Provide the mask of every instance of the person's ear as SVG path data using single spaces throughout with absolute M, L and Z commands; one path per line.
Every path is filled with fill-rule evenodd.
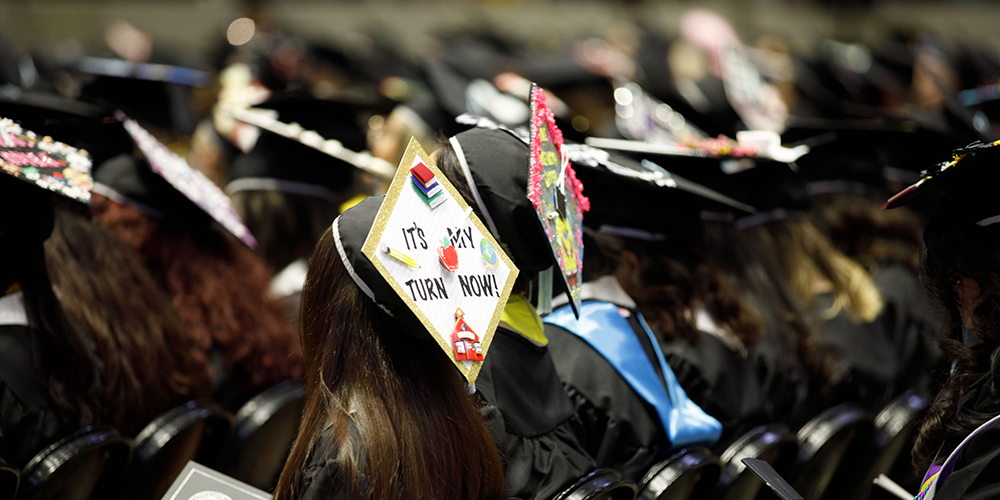
M 982 299 L 981 287 L 978 282 L 971 278 L 960 276 L 956 278 L 952 287 L 956 297 L 958 310 L 965 326 L 968 330 L 973 331 L 972 315 L 976 307 L 981 303 Z

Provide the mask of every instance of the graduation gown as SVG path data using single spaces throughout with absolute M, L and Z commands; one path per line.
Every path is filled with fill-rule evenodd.
M 946 500 L 963 499 L 974 500 L 1000 498 L 1000 424 L 994 424 L 973 437 L 957 456 L 952 472 L 937 488 L 935 500 Z M 1000 392 L 999 379 L 994 371 L 974 382 L 960 400 L 960 414 L 967 414 L 971 411 L 979 413 L 984 421 L 1000 413 L 1000 407 L 997 396 Z M 962 432 L 949 429 L 939 455 L 939 460 L 943 461 L 970 433 L 970 429 Z
M 936 338 L 943 328 L 945 322 L 931 305 L 928 297 L 920 283 L 916 272 L 900 264 L 888 264 L 877 269 L 872 276 L 882 296 L 884 304 L 883 316 L 890 345 L 893 349 L 900 364 L 896 384 L 896 393 L 912 388 L 924 392 L 929 381 L 930 367 L 934 366 L 941 358 L 941 354 L 936 345 Z
M 639 481 L 648 469 L 662 459 L 671 445 L 655 408 L 643 399 L 608 360 L 582 338 L 557 325 L 546 323 L 545 332 L 549 340 L 549 350 L 563 384 L 583 424 L 584 432 L 582 440 L 587 452 L 593 456 L 598 466 L 616 469 L 629 479 Z M 630 313 L 628 320 L 634 331 L 622 332 L 607 332 L 608 335 L 635 335 L 639 340 L 661 383 L 665 383 L 660 366 L 648 337 L 638 322 L 636 305 L 611 275 L 592 282 L 584 283 L 580 294 L 583 300 L 611 303 Z M 566 302 L 564 297 L 556 303 Z
M 306 461 L 296 476 L 297 485 L 297 500 L 345 500 L 371 497 L 371 490 L 366 475 L 362 474 L 357 478 L 360 495 L 356 495 L 351 481 L 343 476 L 344 461 L 338 456 L 338 448 L 335 441 L 332 427 L 326 427 L 316 439 Z M 367 466 L 367 456 L 363 446 L 358 446 L 354 459 L 358 470 L 364 470 Z M 361 442 L 359 434 L 353 421 L 349 421 L 349 430 L 355 442 Z
M 719 446 L 724 447 L 731 441 L 756 426 L 768 423 L 772 421 L 766 396 L 753 366 L 739 342 L 720 327 L 714 324 L 705 312 L 699 312 L 697 324 L 701 334 L 697 346 L 683 339 L 660 340 L 660 345 L 670 367 L 674 372 L 678 381 L 692 401 L 722 424 L 723 432 Z
M 550 499 L 580 478 L 596 468 L 593 458 L 587 453 L 579 436 L 583 436 L 583 425 L 559 378 L 543 333 L 541 322 L 530 303 L 518 296 L 511 296 L 475 384 L 476 392 L 482 403 L 480 408 L 503 459 L 505 478 L 505 496 L 525 499 Z M 515 326 L 505 322 L 511 317 L 508 312 L 521 319 Z M 538 319 L 526 318 L 532 314 Z
M 854 323 L 842 312 L 828 319 L 826 312 L 834 306 L 833 294 L 826 293 L 818 295 L 812 312 L 821 322 L 821 343 L 832 351 L 835 363 L 834 374 L 833 403 L 854 402 L 871 411 L 877 411 L 891 400 L 899 391 L 896 384 L 901 372 L 899 359 L 888 337 L 887 311 L 883 311 L 876 319 L 869 323 Z
M 770 309 L 762 306 L 752 294 L 745 294 L 744 298 L 761 313 L 763 331 L 756 344 L 748 351 L 748 357 L 754 368 L 774 419 L 794 429 L 800 426 L 829 406 L 820 387 L 811 377 L 806 366 L 802 364 L 798 351 L 797 340 L 782 333 L 777 315 Z
M 47 384 L 36 376 L 32 343 L 32 329 L 29 325 L 22 292 L 17 292 L 0 298 L 0 458 L 19 468 L 23 468 L 33 456 L 47 446 L 71 433 L 75 428 L 61 416 L 49 394 Z

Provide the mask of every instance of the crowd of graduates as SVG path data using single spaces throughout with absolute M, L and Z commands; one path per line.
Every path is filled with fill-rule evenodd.
M 594 470 L 610 468 L 638 484 L 652 467 L 687 445 L 707 446 L 717 454 L 760 425 L 780 424 L 794 432 L 829 408 L 848 403 L 874 415 L 904 393 L 926 398 L 930 405 L 903 453 L 913 463 L 900 482 L 929 498 L 991 498 L 1000 490 L 997 431 L 981 426 L 1000 413 L 1000 350 L 1000 199 L 996 195 L 1000 57 L 980 47 L 946 45 L 927 32 L 899 32 L 875 47 L 826 39 L 810 59 L 801 58 L 776 34 L 746 44 L 723 17 L 701 8 L 685 13 L 671 37 L 637 20 L 617 22 L 605 35 L 542 48 L 480 32 L 443 34 L 417 59 L 374 37 L 364 52 L 301 40 L 258 7 L 249 14 L 250 38 L 220 44 L 214 69 L 179 67 L 142 33 L 123 22 L 109 31 L 108 47 L 85 57 L 52 59 L 0 49 L 0 167 L 0 301 L 0 459 L 21 469 L 43 448 L 88 425 L 105 424 L 133 436 L 157 416 L 192 399 L 211 398 L 233 413 L 260 391 L 286 380 L 302 380 L 307 391 L 299 433 L 273 493 L 278 500 L 336 498 L 552 498 Z M 452 363 L 403 297 L 362 250 L 392 180 L 412 138 L 419 144 L 518 270 L 473 384 Z M 583 261 L 578 274 L 569 274 L 531 199 L 539 109 L 552 111 L 548 131 L 572 189 L 557 200 L 583 213 L 572 246 Z M 47 174 L 5 155 L 27 131 L 76 147 L 92 166 L 83 180 Z M 942 477 L 922 483 L 959 447 Z

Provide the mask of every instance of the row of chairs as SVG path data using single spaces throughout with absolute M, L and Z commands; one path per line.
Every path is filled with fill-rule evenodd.
M 790 482 L 806 500 L 860 499 L 878 497 L 871 489 L 873 480 L 881 474 L 906 476 L 909 469 L 908 445 L 912 444 L 913 432 L 927 405 L 926 399 L 911 391 L 896 398 L 874 417 L 854 405 L 844 404 L 826 410 L 794 433 L 781 423 L 759 426 L 735 440 L 717 455 L 703 447 L 685 448 L 651 468 L 638 484 L 624 479 L 616 471 L 605 469 L 596 471 L 583 478 L 557 496 L 555 500 L 684 500 L 690 499 L 736 500 L 773 499 L 777 497 L 741 462 L 747 457 L 765 461 Z
M 196 460 L 261 489 L 270 490 L 274 486 L 298 427 L 305 392 L 299 383 L 285 382 L 251 399 L 233 416 L 210 401 L 193 401 L 159 416 L 131 441 L 109 428 L 89 427 L 43 450 L 20 472 L 0 462 L 0 500 L 95 499 L 160 499 L 189 460 Z M 767 462 L 791 482 L 806 500 L 866 498 L 874 477 L 900 468 L 916 422 L 926 407 L 926 400 L 910 391 L 900 396 L 874 417 L 848 403 L 823 412 L 795 433 L 782 424 L 761 425 L 735 440 L 717 455 L 703 446 L 683 449 L 651 468 L 638 484 L 622 478 L 616 470 L 595 470 L 559 494 L 554 500 L 683 500 L 691 498 L 722 500 L 748 500 L 774 497 L 744 465 L 743 458 L 756 458 Z
M 83 429 L 39 452 L 21 472 L 0 462 L 0 500 L 62 500 L 113 499 L 159 500 L 190 460 L 195 460 L 261 489 L 269 490 L 274 487 L 297 431 L 304 400 L 304 389 L 300 382 L 287 381 L 265 391 L 246 402 L 233 416 L 211 401 L 197 400 L 173 409 L 154 419 L 132 440 L 111 428 L 94 426 Z

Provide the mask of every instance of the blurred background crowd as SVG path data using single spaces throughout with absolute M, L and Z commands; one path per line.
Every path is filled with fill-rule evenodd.
M 28 262 L 0 273 L 7 296 L 23 292 L 38 344 L 1 348 L 0 458 L 20 470 L 44 447 L 88 425 L 102 423 L 134 437 L 157 416 L 192 399 L 210 398 L 237 417 L 248 399 L 279 383 L 304 377 L 297 330 L 298 300 L 312 248 L 337 215 L 367 196 L 383 194 L 411 136 L 428 151 L 482 119 L 515 129 L 529 120 L 528 95 L 532 81 L 544 89 L 565 138 L 655 162 L 759 210 L 755 221 L 738 212 L 701 214 L 676 233 L 698 236 L 669 248 L 632 234 L 594 235 L 594 255 L 601 255 L 662 339 L 671 367 L 694 402 L 723 424 L 724 442 L 764 422 L 799 428 L 826 408 L 849 402 L 874 415 L 901 396 L 932 399 L 948 369 L 935 342 L 947 322 L 920 288 L 918 273 L 922 227 L 935 208 L 933 199 L 888 212 L 878 206 L 957 148 L 1000 137 L 1000 5 L 989 2 L 776 1 L 661 2 L 645 1 L 268 1 L 204 0 L 110 1 L 0 0 L 0 116 L 88 151 L 96 172 L 91 206 L 52 201 L 4 184 L 2 237 L 20 243 L 3 247 L 5 262 Z M 240 233 L 152 173 L 124 135 L 114 111 L 122 111 L 227 194 L 249 236 Z M 795 180 L 767 173 L 734 181 L 699 175 L 690 151 L 735 173 L 748 169 L 741 160 L 794 164 Z M 606 216 L 613 224 L 655 227 L 648 219 L 685 211 L 664 203 Z M 41 386 L 24 362 L 40 355 Z M 320 146 L 311 148 L 303 131 L 318 132 Z M 906 466 L 896 467 L 900 481 L 914 481 Z M 740 233 L 712 228 L 736 220 Z M 754 141 L 747 130 L 773 133 Z M 934 452 L 918 449 L 917 464 Z M 273 486 L 276 468 L 261 486 Z

